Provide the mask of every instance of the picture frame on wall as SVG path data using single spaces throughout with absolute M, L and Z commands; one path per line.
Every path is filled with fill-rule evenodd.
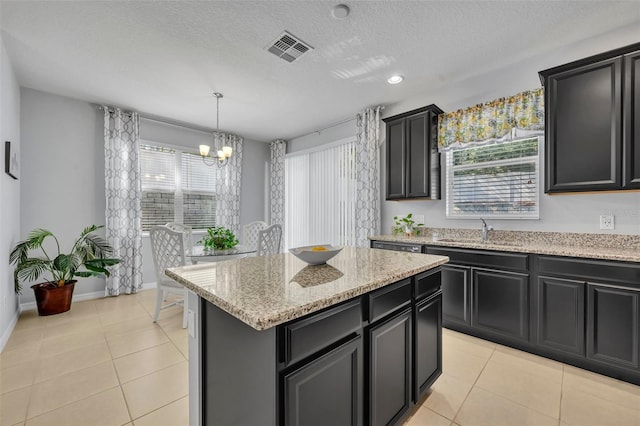
M 18 151 L 14 143 L 12 147 L 11 141 L 5 141 L 5 172 L 14 179 L 18 180 L 19 172 L 19 160 Z

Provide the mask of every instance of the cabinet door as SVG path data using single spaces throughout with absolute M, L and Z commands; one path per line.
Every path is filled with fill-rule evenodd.
M 639 344 L 640 290 L 619 286 L 588 283 L 587 342 L 587 357 L 616 367 L 639 368 Z
M 537 283 L 538 305 L 537 341 L 538 345 L 561 351 L 584 356 L 585 350 L 584 331 L 585 327 L 584 302 L 585 282 L 563 279 L 552 278 L 540 276 Z
M 624 166 L 625 170 L 624 175 L 624 186 L 627 188 L 640 188 L 640 51 L 626 55 L 624 58 L 625 66 L 624 119 Z
M 434 382 L 442 373 L 442 294 L 437 294 L 419 303 L 415 308 L 415 317 L 414 322 L 415 333 L 414 346 L 415 350 L 414 357 L 414 401 L 418 403 Z
M 411 309 L 407 309 L 394 316 L 371 327 L 368 332 L 370 360 L 368 371 L 368 379 L 369 389 L 368 408 L 369 424 L 375 426 L 392 424 L 405 413 L 411 404 L 411 353 L 412 341 L 411 332 L 412 328 Z M 340 424 L 338 423 L 324 423 L 328 424 Z
M 582 191 L 617 189 L 622 188 L 621 152 L 622 130 L 622 91 L 621 87 L 622 57 L 601 61 L 549 76 L 546 83 L 546 177 L 545 188 L 547 192 Z
M 407 147 L 407 166 L 406 170 L 407 188 L 407 197 L 430 197 L 430 154 L 429 133 L 431 113 L 426 112 L 424 113 L 410 117 L 406 119 L 407 135 L 406 141 Z
M 284 392 L 283 399 L 285 418 L 283 422 L 287 425 L 359 425 L 363 424 L 362 413 L 362 391 L 363 387 L 362 376 L 362 350 L 361 337 L 359 336 L 315 360 L 288 374 L 283 377 Z
M 522 340 L 528 340 L 529 320 L 529 281 L 528 274 L 515 273 L 473 268 L 472 273 L 472 326 L 506 337 Z
M 399 119 L 386 123 L 387 148 L 386 153 L 387 199 L 397 199 L 406 197 L 406 189 L 405 184 L 406 170 L 405 166 L 406 156 L 405 129 L 405 119 Z
M 470 316 L 471 312 L 470 307 L 470 268 L 468 267 L 446 264 L 442 266 L 441 283 L 443 303 L 443 320 L 445 327 L 449 322 L 467 325 L 471 324 Z

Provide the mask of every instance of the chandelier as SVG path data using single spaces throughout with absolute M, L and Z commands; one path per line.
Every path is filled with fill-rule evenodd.
M 213 136 L 213 141 L 214 151 L 216 152 L 216 156 L 209 156 L 210 149 L 211 149 L 209 145 L 199 145 L 199 151 L 204 163 L 209 166 L 215 164 L 221 167 L 225 166 L 228 162 L 231 156 L 233 151 L 232 147 L 224 145 L 224 136 L 220 148 L 216 142 L 216 138 L 220 138 L 219 123 L 219 100 L 224 96 L 220 93 L 216 92 L 212 94 L 216 99 L 216 132 Z

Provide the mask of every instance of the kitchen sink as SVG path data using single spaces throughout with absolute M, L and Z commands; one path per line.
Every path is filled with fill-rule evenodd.
M 483 245 L 493 245 L 504 246 L 519 247 L 524 245 L 524 243 L 517 241 L 497 241 L 493 240 L 483 241 L 479 239 L 468 239 L 445 238 L 437 240 L 437 242 L 452 243 L 470 244 Z

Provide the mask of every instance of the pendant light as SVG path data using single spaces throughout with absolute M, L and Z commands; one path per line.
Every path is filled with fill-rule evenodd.
M 213 134 L 213 145 L 217 156 L 209 157 L 210 145 L 200 145 L 199 150 L 205 164 L 209 166 L 215 164 L 221 167 L 225 166 L 228 162 L 233 152 L 232 147 L 224 145 L 224 135 L 219 147 L 216 140 L 220 138 L 219 123 L 219 100 L 224 96 L 220 93 L 214 91 L 213 95 L 216 99 L 216 133 Z M 209 163 L 208 159 L 212 160 Z

